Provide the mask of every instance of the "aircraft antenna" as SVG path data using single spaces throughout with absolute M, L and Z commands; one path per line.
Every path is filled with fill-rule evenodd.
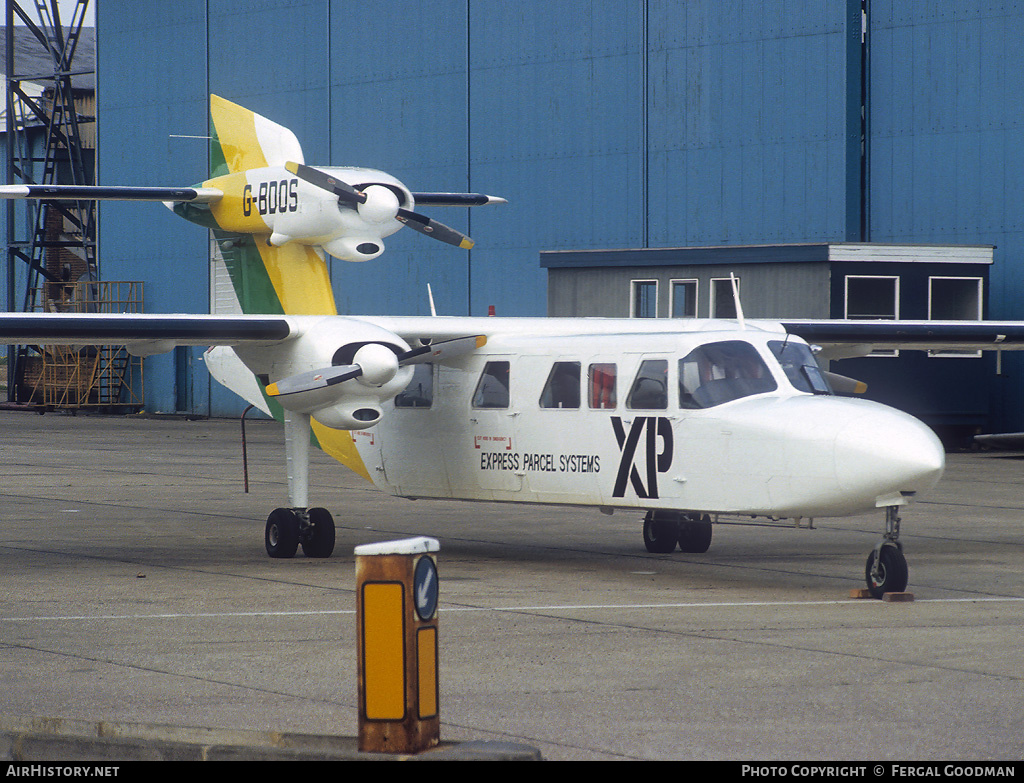
M 738 287 L 738 280 L 734 274 L 730 272 L 730 277 L 736 314 L 737 319 L 741 330 L 745 330 L 745 320 L 740 299 Z
M 432 317 L 437 315 L 431 287 L 430 283 L 427 283 L 427 288 L 430 310 Z

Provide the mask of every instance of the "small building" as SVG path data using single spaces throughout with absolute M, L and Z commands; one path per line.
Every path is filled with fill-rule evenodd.
M 864 243 L 819 243 L 805 244 L 565 251 L 541 251 L 541 266 L 548 272 L 548 314 L 552 316 L 582 316 L 679 318 L 736 317 L 732 282 L 735 278 L 746 318 L 791 319 L 844 319 L 979 320 L 986 316 L 989 272 L 993 259 L 993 246 L 927 245 L 899 245 Z M 991 409 L 993 360 L 975 352 L 888 351 L 833 363 L 831 370 L 867 382 L 869 398 L 898 407 L 925 420 L 950 442 L 980 432 L 989 432 L 996 412 Z

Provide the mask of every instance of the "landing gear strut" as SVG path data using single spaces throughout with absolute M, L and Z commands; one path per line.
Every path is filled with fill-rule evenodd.
M 285 433 L 289 502 L 292 507 L 275 509 L 268 517 L 265 529 L 265 544 L 268 555 L 273 558 L 292 558 L 301 544 L 305 556 L 315 558 L 326 558 L 332 554 L 335 544 L 335 525 L 331 515 L 325 508 L 308 508 L 308 478 L 310 439 L 310 414 L 285 412 Z
M 909 571 L 899 538 L 900 518 L 898 514 L 899 506 L 886 506 L 886 530 L 882 539 L 868 557 L 865 568 L 866 584 L 873 598 L 880 599 L 887 592 L 904 592 L 907 588 Z
M 677 544 L 682 552 L 693 553 L 702 553 L 708 550 L 712 537 L 712 525 L 710 516 L 706 514 L 683 512 L 667 510 L 651 510 L 646 513 L 643 525 L 643 537 L 647 551 L 653 553 L 668 553 L 673 552 Z

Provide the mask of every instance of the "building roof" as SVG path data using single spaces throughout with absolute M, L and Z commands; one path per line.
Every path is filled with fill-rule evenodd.
M 827 243 L 754 245 L 727 245 L 707 247 L 694 247 L 553 251 L 540 251 L 541 268 L 558 268 L 672 266 L 713 264 L 812 263 L 847 261 L 903 263 L 978 263 L 991 264 L 993 259 L 993 245 L 947 245 L 852 243 Z
M 13 28 L 14 48 L 14 64 L 15 76 L 25 81 L 35 82 L 44 88 L 51 83 L 54 69 L 52 57 L 28 27 L 16 26 Z M 72 81 L 75 89 L 95 90 L 96 41 L 95 28 L 83 27 L 75 51 L 72 66 Z M 7 29 L 0 26 L 5 57 L 0 66 L 0 70 L 6 66 Z

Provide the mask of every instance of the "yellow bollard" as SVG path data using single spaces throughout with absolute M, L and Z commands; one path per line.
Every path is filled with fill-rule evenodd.
M 438 540 L 421 537 L 397 541 L 363 545 L 355 548 L 356 562 L 359 696 L 359 751 L 415 753 L 437 745 L 439 741 L 438 676 L 438 580 L 435 554 L 439 549 Z

